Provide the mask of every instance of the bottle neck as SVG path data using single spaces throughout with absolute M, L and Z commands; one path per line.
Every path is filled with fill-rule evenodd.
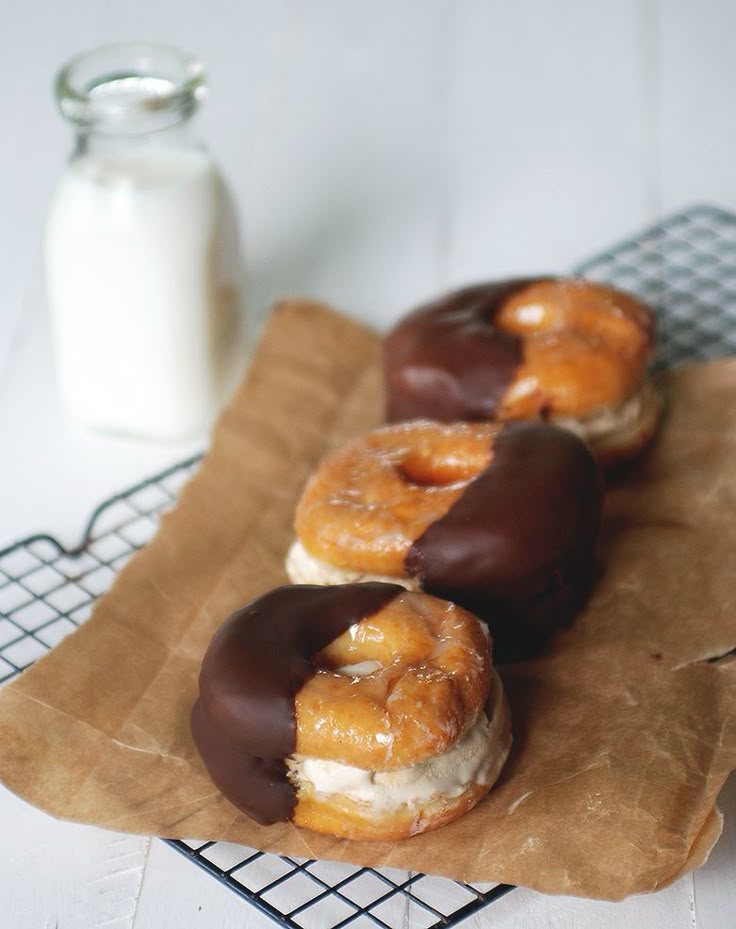
M 72 160 L 83 157 L 112 155 L 119 151 L 139 151 L 144 152 L 147 148 L 187 150 L 203 150 L 204 146 L 198 128 L 196 118 L 190 117 L 175 124 L 153 131 L 141 133 L 107 132 L 102 128 L 76 127 L 74 147 L 72 153 Z
M 147 147 L 190 149 L 200 146 L 193 118 L 206 91 L 202 64 L 190 55 L 170 47 L 145 43 L 123 43 L 98 48 L 72 59 L 57 75 L 55 90 L 60 110 L 75 130 L 75 157 L 100 153 L 143 150 Z

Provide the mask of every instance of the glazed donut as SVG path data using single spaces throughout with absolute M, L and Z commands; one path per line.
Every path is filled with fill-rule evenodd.
M 655 338 L 654 314 L 635 298 L 607 286 L 575 278 L 529 278 L 468 287 L 415 310 L 396 325 L 384 340 L 384 370 L 387 396 L 386 415 L 389 422 L 420 417 L 444 420 L 543 420 L 570 430 L 586 440 L 606 467 L 634 457 L 655 435 L 662 404 L 645 371 L 653 355 Z
M 568 624 L 588 593 L 594 571 L 593 546 L 598 527 L 602 498 L 599 470 L 587 446 L 572 433 L 545 424 L 451 423 L 415 420 L 379 428 L 349 443 L 325 459 L 307 484 L 295 513 L 295 541 L 287 554 L 286 571 L 294 583 L 331 584 L 371 580 L 391 581 L 453 601 L 481 617 L 490 627 L 498 660 L 512 660 L 537 653 L 555 629 Z
M 192 737 L 214 782 L 233 803 L 261 824 L 283 821 L 345 838 L 393 840 L 437 827 L 467 811 L 490 790 L 508 754 L 511 738 L 508 710 L 499 679 L 491 667 L 489 635 L 478 619 L 455 605 L 393 584 L 370 583 L 328 587 L 296 586 L 277 588 L 235 613 L 216 634 L 202 662 L 199 697 L 192 712 Z

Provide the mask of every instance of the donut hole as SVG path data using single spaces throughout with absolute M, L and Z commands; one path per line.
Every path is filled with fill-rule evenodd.
M 465 483 L 474 478 L 490 462 L 490 453 L 487 445 L 477 453 L 469 455 L 467 447 L 450 448 L 439 455 L 434 446 L 421 444 L 407 451 L 397 469 L 403 481 L 418 487 L 447 486 Z
M 352 626 L 313 658 L 315 668 L 342 675 L 341 669 L 358 669 L 358 674 L 351 674 L 349 670 L 343 675 L 355 677 L 379 676 L 379 671 L 386 672 L 385 676 L 393 678 L 397 669 L 426 662 L 433 654 L 437 646 L 433 632 L 417 610 L 408 622 L 402 596 L 382 609 L 380 616 L 368 618 Z
M 328 649 L 314 656 L 311 661 L 312 670 L 317 673 L 325 673 L 348 679 L 357 680 L 377 675 L 386 669 L 384 663 L 374 656 L 357 654 L 335 653 Z
M 334 674 L 355 679 L 367 677 L 383 669 L 382 664 L 374 659 L 367 659 L 350 664 L 343 665 L 332 669 Z

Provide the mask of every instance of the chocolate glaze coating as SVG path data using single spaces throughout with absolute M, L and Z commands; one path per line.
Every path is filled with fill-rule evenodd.
M 487 621 L 494 640 L 494 654 L 497 661 L 516 660 L 538 652 L 555 629 L 568 625 L 588 594 L 594 575 L 593 547 L 599 524 L 602 501 L 602 483 L 597 463 L 585 443 L 567 431 L 549 425 L 518 423 L 505 425 L 494 444 L 492 461 L 440 520 L 431 525 L 409 550 L 405 563 L 408 576 L 419 577 L 424 591 L 457 603 Z
M 368 583 L 332 587 L 284 586 L 271 591 L 234 613 L 216 633 L 203 659 L 199 681 L 200 693 L 192 711 L 191 726 L 194 742 L 214 783 L 232 803 L 262 824 L 291 820 L 296 804 L 296 792 L 287 777 L 285 759 L 296 750 L 295 695 L 315 670 L 311 658 L 355 623 L 378 612 L 404 590 L 396 584 Z
M 464 288 L 417 309 L 398 323 L 384 339 L 383 350 L 386 391 L 386 420 L 390 422 L 427 416 L 442 421 L 484 419 L 493 417 L 522 360 L 522 342 L 517 336 L 499 331 L 493 321 L 505 301 L 528 285 L 548 278 L 514 279 Z

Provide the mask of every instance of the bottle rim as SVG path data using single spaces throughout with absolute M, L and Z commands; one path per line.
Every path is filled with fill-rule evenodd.
M 172 46 L 147 42 L 122 42 L 104 45 L 80 53 L 68 61 L 57 74 L 54 85 L 56 100 L 63 117 L 79 127 L 112 134 L 149 132 L 175 125 L 191 116 L 204 98 L 206 88 L 205 67 L 196 56 Z

